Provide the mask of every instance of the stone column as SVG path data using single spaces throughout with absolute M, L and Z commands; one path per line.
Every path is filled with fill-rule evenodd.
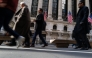
M 52 12 L 53 0 L 49 0 L 48 11 L 48 18 L 49 20 L 53 20 L 52 16 Z
M 78 6 L 80 0 L 77 0 L 77 13 L 79 9 Z
M 90 13 L 90 8 L 89 5 L 90 7 L 89 0 L 85 0 L 85 4 L 89 9 L 89 15 Z
M 38 8 L 42 8 L 43 0 L 38 0 L 38 7 L 37 11 L 40 9 Z M 37 13 L 38 15 L 38 12 Z
M 41 8 L 42 8 L 43 0 L 38 0 L 38 11 L 40 7 Z
M 85 4 L 88 8 L 89 6 L 89 0 L 85 0 Z
M 72 0 L 68 0 L 68 11 L 67 15 L 69 12 L 69 11 L 72 12 Z
M 62 0 L 59 0 L 58 11 L 58 20 L 62 20 Z

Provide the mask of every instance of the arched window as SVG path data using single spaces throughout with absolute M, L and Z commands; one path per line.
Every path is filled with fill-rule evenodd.
M 57 30 L 57 25 L 53 25 L 53 30 Z
M 31 13 L 31 17 L 36 17 L 37 13 L 38 4 L 38 0 L 32 0 L 32 4 Z
M 67 25 L 64 25 L 63 30 L 66 31 L 67 31 Z

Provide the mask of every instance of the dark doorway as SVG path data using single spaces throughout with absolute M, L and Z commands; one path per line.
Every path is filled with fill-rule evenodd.
M 53 30 L 57 30 L 57 25 L 53 25 Z

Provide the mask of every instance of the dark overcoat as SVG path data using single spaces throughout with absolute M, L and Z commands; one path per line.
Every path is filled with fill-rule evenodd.
M 19 20 L 16 25 L 15 30 L 16 32 L 23 36 L 27 36 L 25 35 L 29 34 L 30 30 L 30 23 L 31 25 L 30 17 L 30 13 L 28 7 L 25 7 L 23 12 L 20 18 L 19 19 Z M 22 9 L 21 9 L 15 14 L 18 15 L 21 11 Z
M 73 35 L 76 35 L 80 33 L 82 34 L 86 34 L 89 33 L 88 24 L 88 19 L 89 11 L 88 7 L 84 6 L 80 8 L 77 14 L 76 24 L 73 31 Z
M 39 14 L 36 19 L 36 23 L 35 30 L 41 30 L 42 31 L 44 23 L 44 15 L 43 14 Z

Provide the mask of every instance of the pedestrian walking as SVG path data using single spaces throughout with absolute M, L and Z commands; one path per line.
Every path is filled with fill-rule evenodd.
M 75 27 L 73 31 L 73 37 L 74 37 L 76 41 L 78 46 L 75 47 L 75 49 L 81 48 L 81 50 L 89 50 L 87 49 L 91 48 L 89 42 L 88 37 L 87 39 L 87 35 L 89 32 L 89 25 L 88 27 L 89 23 L 88 20 L 89 10 L 87 6 L 86 7 L 83 0 L 80 0 L 79 5 L 78 3 L 79 9 L 79 10 L 77 14 L 77 18 L 75 19 L 77 19 Z
M 16 12 L 15 17 L 17 17 L 16 23 L 15 26 L 15 31 L 21 35 L 25 37 L 24 46 L 25 47 L 30 47 L 30 31 L 31 33 L 30 28 L 31 22 L 30 17 L 30 13 L 28 7 L 25 2 L 22 2 L 20 3 L 21 9 L 20 8 L 18 12 Z M 6 44 L 10 46 L 15 46 L 16 44 L 14 37 L 11 42 L 12 43 Z
M 21 46 L 23 42 L 25 39 L 23 36 L 21 36 L 10 28 L 9 25 L 10 22 L 16 10 L 18 4 L 18 0 L 0 0 L 0 30 L 2 26 L 3 26 L 5 30 L 15 37 L 17 41 L 17 45 L 18 43 L 17 47 Z
M 49 46 L 48 45 L 42 35 L 42 31 L 44 23 L 44 19 L 43 10 L 41 7 L 38 11 L 39 13 L 37 16 L 36 20 L 32 21 L 35 22 L 36 22 L 35 33 L 34 33 L 32 42 L 31 47 L 35 47 L 35 43 L 36 37 L 38 34 L 40 38 L 44 44 L 45 45 L 41 47 Z

